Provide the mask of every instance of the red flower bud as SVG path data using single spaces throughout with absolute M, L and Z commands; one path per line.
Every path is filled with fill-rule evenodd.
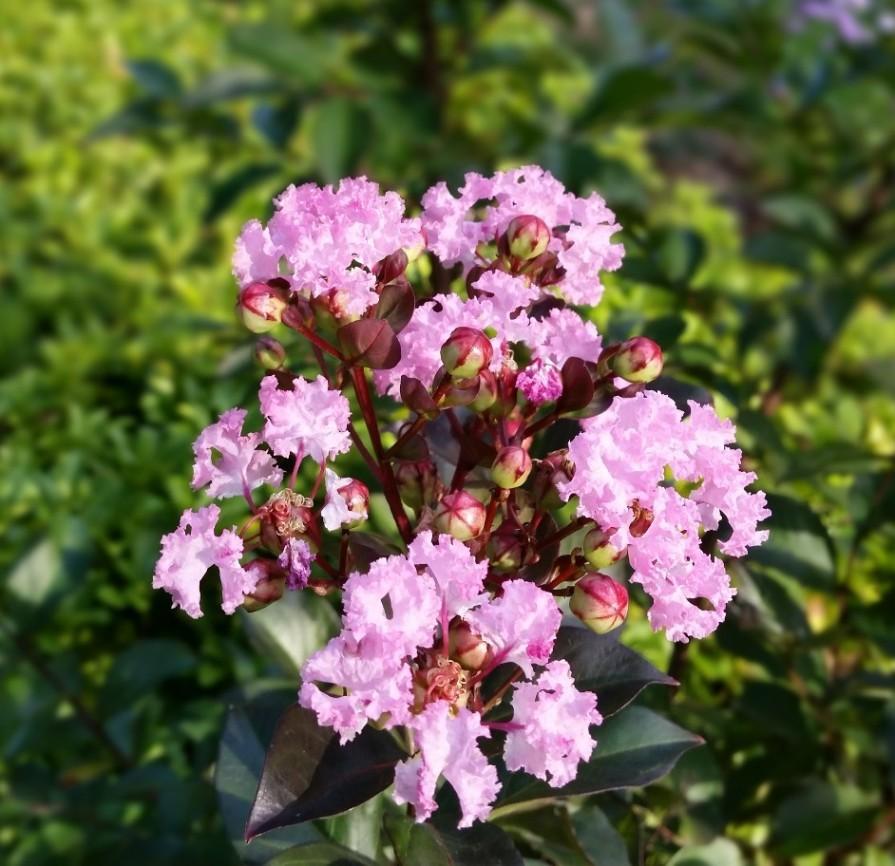
M 483 369 L 478 377 L 478 389 L 475 397 L 468 405 L 471 410 L 477 412 L 484 412 L 494 405 L 498 396 L 498 385 L 496 376 L 488 369 Z
M 527 547 L 518 529 L 508 520 L 498 528 L 491 536 L 488 542 L 487 550 L 489 561 L 495 570 L 501 572 L 513 572 L 521 568 L 525 560 Z
M 653 381 L 661 374 L 664 364 L 662 351 L 658 344 L 649 338 L 640 336 L 632 338 L 622 343 L 618 348 L 607 360 L 610 371 L 632 383 L 644 383 Z
M 284 365 L 286 357 L 285 349 L 280 342 L 269 336 L 262 336 L 257 341 L 255 345 L 255 357 L 258 363 L 266 370 L 275 370 L 279 369 Z
M 490 648 L 480 635 L 472 630 L 470 626 L 464 621 L 460 620 L 449 628 L 449 653 L 451 658 L 467 670 L 478 670 L 483 667 L 489 656 Z
M 491 478 L 498 486 L 504 489 L 511 489 L 521 486 L 528 478 L 532 469 L 532 461 L 527 451 L 519 446 L 506 446 L 499 451 L 491 469 Z
M 280 322 L 284 311 L 287 305 L 289 296 L 286 289 L 270 285 L 269 283 L 255 282 L 242 289 L 239 298 L 239 306 L 241 310 L 244 323 L 249 330 L 255 333 L 263 333 L 270 330 Z
M 585 536 L 583 542 L 583 555 L 590 565 L 597 569 L 604 568 L 618 561 L 624 553 L 624 549 L 619 549 L 608 540 L 613 531 L 605 532 L 598 528 L 593 528 Z
M 628 594 L 626 588 L 605 574 L 591 573 L 581 578 L 576 585 L 570 603 L 570 610 L 591 629 L 600 634 L 610 632 L 624 622 L 628 609 Z
M 408 265 L 408 257 L 406 253 L 402 248 L 379 261 L 372 269 L 374 274 L 377 278 L 378 282 L 385 284 L 389 283 L 395 280 L 405 272 Z
M 434 526 L 440 532 L 448 534 L 461 541 L 466 541 L 476 537 L 481 533 L 484 527 L 486 516 L 486 508 L 479 500 L 464 490 L 449 492 L 443 496 L 436 509 L 434 519 Z
M 348 483 L 340 487 L 336 492 L 342 499 L 350 512 L 358 517 L 352 523 L 344 524 L 349 526 L 361 523 L 367 518 L 370 496 L 369 488 L 362 481 L 351 478 Z
M 538 217 L 531 215 L 521 215 L 511 220 L 505 232 L 507 250 L 513 257 L 527 261 L 535 258 L 545 252 L 551 239 L 551 232 L 547 225 Z
M 242 607 L 249 612 L 260 610 L 281 598 L 284 592 L 286 577 L 284 571 L 274 559 L 259 558 L 247 564 L 245 568 L 247 572 L 257 576 L 257 582 L 253 591 L 246 596 Z
M 462 326 L 455 329 L 441 348 L 441 357 L 447 371 L 452 377 L 460 379 L 467 379 L 475 376 L 490 364 L 493 353 L 491 343 L 485 334 L 477 329 Z
M 405 504 L 418 512 L 426 505 L 436 498 L 440 484 L 434 462 L 430 458 L 418 461 L 401 461 L 396 463 L 394 473 L 400 497 Z

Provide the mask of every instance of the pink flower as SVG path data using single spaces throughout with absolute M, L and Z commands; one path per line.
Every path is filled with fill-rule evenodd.
M 395 773 L 395 799 L 399 804 L 408 803 L 414 805 L 416 820 L 420 822 L 427 820 L 436 809 L 435 794 L 437 781 L 442 774 L 455 791 L 462 809 L 462 817 L 458 828 L 470 827 L 476 820 L 485 820 L 500 789 L 496 770 L 482 753 L 477 743 L 478 738 L 490 737 L 490 731 L 482 724 L 480 716 L 464 708 L 459 709 L 454 716 L 449 704 L 443 700 L 428 705 L 409 725 L 415 734 L 419 753 L 398 766 Z
M 546 317 L 538 320 L 530 320 L 527 341 L 534 351 L 534 357 L 553 364 L 559 369 L 572 356 L 588 362 L 595 362 L 599 357 L 602 350 L 602 339 L 593 323 L 583 319 L 579 313 L 569 307 L 557 309 L 552 309 Z
M 589 732 L 590 726 L 602 724 L 602 717 L 596 708 L 596 697 L 593 693 L 579 691 L 575 686 L 568 663 L 564 661 L 553 661 L 541 672 L 536 682 L 519 684 L 515 687 L 513 701 L 513 726 L 507 735 L 504 756 L 507 768 L 512 771 L 522 769 L 558 788 L 570 782 L 576 777 L 579 763 L 588 760 L 596 744 Z
M 362 177 L 343 179 L 335 190 L 330 186 L 320 187 L 310 183 L 287 188 L 275 201 L 276 212 L 265 229 L 256 220 L 247 224 L 237 242 L 233 260 L 234 274 L 240 284 L 286 276 L 294 290 L 314 297 L 338 291 L 338 305 L 347 313 L 359 315 L 377 300 L 372 269 L 380 260 L 402 248 L 421 246 L 420 220 L 404 218 L 404 202 L 396 192 L 380 193 L 378 185 Z
M 296 538 L 289 538 L 285 543 L 282 551 L 278 559 L 278 564 L 286 571 L 286 586 L 292 590 L 298 590 L 306 587 L 311 573 L 311 568 L 314 556 L 308 544 L 303 540 Z
M 577 304 L 597 304 L 602 294 L 599 271 L 619 268 L 624 248 L 609 241 L 620 228 L 602 198 L 595 193 L 584 199 L 573 196 L 548 172 L 536 166 L 524 166 L 510 171 L 497 172 L 489 179 L 475 173 L 467 174 L 456 198 L 442 181 L 424 193 L 422 223 L 428 246 L 447 266 L 461 261 L 467 268 L 474 263 L 476 244 L 493 242 L 506 228 L 514 217 L 531 214 L 542 220 L 554 233 L 548 249 L 556 254 L 566 274 L 558 289 L 571 302 Z M 479 209 L 479 219 L 475 212 L 478 202 L 492 201 Z
M 343 526 L 361 522 L 367 518 L 367 508 L 362 497 L 356 496 L 351 502 L 351 508 L 341 492 L 358 483 L 350 478 L 341 478 L 333 471 L 328 468 L 324 472 L 326 493 L 325 503 L 320 513 L 325 527 L 330 531 L 335 531 Z
M 409 721 L 413 698 L 411 669 L 389 640 L 372 635 L 359 641 L 345 631 L 308 659 L 302 670 L 302 684 L 299 694 L 299 704 L 314 711 L 320 724 L 334 728 L 343 744 L 353 739 L 369 721 L 386 723 L 390 727 Z M 340 688 L 335 695 L 319 687 L 316 682 L 337 684 Z
M 519 665 L 528 676 L 532 676 L 533 664 L 544 665 L 549 659 L 562 616 L 554 598 L 551 594 L 524 580 L 511 580 L 503 584 L 501 596 L 467 613 L 465 620 L 482 638 L 494 648 L 496 658 L 501 662 L 510 662 Z
M 261 439 L 261 433 L 241 435 L 246 412 L 241 409 L 235 408 L 223 413 L 217 422 L 206 427 L 193 444 L 195 459 L 192 485 L 195 490 L 208 485 L 208 495 L 219 498 L 243 495 L 266 483 L 276 486 L 280 484 L 283 474 L 269 453 L 258 449 Z
M 202 615 L 200 604 L 200 582 L 210 567 L 218 566 L 222 590 L 222 609 L 231 615 L 242 603 L 246 594 L 253 590 L 259 574 L 246 571 L 239 562 L 243 549 L 242 539 L 232 530 L 224 530 L 219 536 L 214 533 L 221 510 L 213 504 L 197 511 L 187 510 L 182 514 L 177 531 L 163 536 L 160 557 L 155 568 L 153 588 L 164 589 L 170 593 L 174 607 L 181 607 L 190 617 L 197 618 Z
M 427 648 L 432 645 L 441 607 L 441 600 L 431 577 L 426 574 L 419 574 L 416 567 L 404 556 L 389 556 L 374 561 L 366 573 L 353 573 L 345 583 L 343 597 L 343 628 L 359 641 L 371 636 L 389 643 L 398 656 L 414 656 L 420 647 Z
M 539 357 L 518 375 L 516 383 L 518 388 L 529 402 L 538 405 L 557 400 L 562 394 L 563 387 L 559 368 L 549 362 L 543 362 Z
M 350 414 L 348 400 L 338 391 L 329 389 L 325 377 L 319 376 L 312 382 L 298 376 L 293 382 L 291 390 L 280 390 L 275 376 L 266 376 L 261 382 L 259 397 L 262 411 L 266 419 L 264 437 L 274 453 L 280 456 L 296 455 L 299 460 L 308 455 L 319 464 L 349 450 L 351 443 L 347 430 Z
M 487 600 L 482 592 L 488 569 L 487 562 L 476 560 L 467 546 L 449 536 L 441 535 L 435 544 L 431 532 L 423 531 L 409 544 L 408 559 L 414 566 L 426 568 L 436 584 L 442 603 L 442 610 L 448 619 L 456 615 L 463 615 L 471 608 Z

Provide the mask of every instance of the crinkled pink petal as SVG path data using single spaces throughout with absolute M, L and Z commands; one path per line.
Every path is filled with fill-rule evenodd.
M 531 404 L 538 405 L 555 401 L 561 396 L 563 388 L 560 370 L 550 362 L 545 362 L 538 358 L 518 375 L 516 383 L 520 391 Z
M 311 573 L 311 568 L 314 556 L 309 545 L 303 540 L 295 538 L 288 538 L 278 559 L 278 563 L 286 572 L 286 586 L 292 590 L 299 590 L 306 587 Z
M 508 771 L 524 770 L 558 788 L 572 781 L 577 775 L 579 762 L 588 761 L 596 744 L 589 732 L 590 726 L 602 724 L 602 716 L 596 709 L 597 701 L 594 693 L 577 690 L 567 661 L 553 661 L 541 672 L 536 682 L 519 684 L 514 688 L 513 705 L 513 729 L 507 734 L 504 756 Z
M 330 531 L 336 531 L 343 525 L 366 519 L 367 515 L 366 509 L 361 512 L 351 510 L 343 497 L 337 492 L 351 483 L 352 479 L 340 477 L 333 471 L 326 467 L 324 475 L 326 494 L 325 503 L 320 513 L 325 527 Z
M 190 617 L 197 618 L 202 615 L 200 604 L 200 582 L 210 567 L 215 566 L 219 569 L 222 591 L 222 609 L 231 615 L 256 585 L 259 574 L 244 570 L 239 561 L 243 551 L 243 541 L 234 531 L 226 530 L 215 536 L 215 528 L 221 511 L 215 504 L 195 511 L 187 510 L 182 514 L 177 531 L 163 536 L 161 554 L 154 571 L 153 588 L 164 589 L 170 593 L 174 607 L 181 607 Z
M 470 827 L 476 820 L 485 820 L 500 789 L 496 770 L 482 753 L 476 741 L 481 737 L 490 737 L 490 731 L 481 723 L 481 716 L 462 707 L 454 715 L 448 702 L 440 701 L 431 704 L 411 720 L 410 727 L 414 732 L 419 754 L 397 766 L 395 774 L 395 799 L 399 804 L 408 803 L 414 805 L 416 821 L 426 821 L 436 809 L 435 792 L 438 778 L 443 775 L 456 793 L 463 813 L 458 828 Z
M 519 665 L 528 676 L 532 676 L 533 664 L 544 665 L 549 659 L 562 616 L 553 595 L 524 580 L 513 580 L 503 583 L 501 595 L 471 611 L 464 618 L 493 648 L 496 656 L 501 662 L 510 662 Z
M 282 481 L 283 474 L 269 453 L 258 449 L 261 439 L 261 433 L 242 435 L 242 429 L 246 413 L 243 409 L 234 408 L 222 414 L 217 422 L 206 427 L 196 440 L 193 446 L 195 457 L 192 485 L 195 490 L 208 485 L 209 496 L 221 498 L 241 495 L 266 483 L 276 486 Z
M 567 307 L 552 310 L 542 319 L 530 321 L 527 341 L 534 353 L 533 357 L 561 368 L 569 358 L 574 357 L 590 362 L 597 361 L 602 350 L 602 339 L 593 323 L 583 319 L 579 313 Z
M 467 546 L 449 536 L 440 535 L 436 543 L 430 531 L 422 531 L 411 543 L 408 549 L 408 558 L 414 566 L 425 567 L 434 580 L 442 600 L 443 610 L 448 617 L 465 614 L 468 610 L 486 600 L 482 592 L 488 569 L 487 562 L 476 560 Z
M 280 456 L 298 455 L 310 456 L 317 464 L 349 450 L 352 444 L 347 429 L 350 416 L 349 403 L 340 392 L 330 389 L 325 378 L 319 375 L 313 382 L 297 376 L 290 390 L 280 390 L 275 376 L 267 376 L 262 379 L 259 394 L 261 409 L 266 419 L 264 437 L 274 453 Z

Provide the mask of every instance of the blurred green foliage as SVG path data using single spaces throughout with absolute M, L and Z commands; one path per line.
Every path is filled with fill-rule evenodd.
M 620 216 L 627 255 L 594 319 L 612 339 L 643 332 L 663 342 L 672 376 L 712 393 L 722 413 L 735 417 L 749 462 L 772 497 L 771 541 L 733 572 L 740 593 L 719 633 L 698 645 L 670 646 L 635 615 L 624 639 L 683 682 L 675 697 L 647 696 L 706 739 L 663 784 L 503 822 L 531 863 L 891 866 L 895 863 L 895 588 L 895 53 L 891 36 L 849 49 L 823 24 L 792 33 L 789 2 L 569 0 L 359 0 L 119 3 L 108 0 L 37 0 L 12 8 L 0 36 L 0 159 L 6 180 L 0 188 L 0 371 L 0 592 L 0 859 L 9 864 L 236 863 L 210 780 L 227 703 L 268 675 L 289 675 L 311 641 L 207 607 L 204 620 L 189 623 L 149 588 L 159 538 L 193 500 L 187 485 L 192 437 L 219 412 L 246 399 L 254 388 L 250 340 L 234 323 L 228 251 L 242 220 L 269 213 L 271 196 L 290 182 L 364 172 L 415 200 L 433 180 L 536 160 L 577 191 L 598 189 Z

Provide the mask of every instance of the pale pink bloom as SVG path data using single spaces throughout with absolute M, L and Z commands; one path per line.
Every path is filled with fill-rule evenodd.
M 385 638 L 370 636 L 358 641 L 349 633 L 343 632 L 308 659 L 302 670 L 302 684 L 299 694 L 299 704 L 315 712 L 320 725 L 333 727 L 343 743 L 353 739 L 369 721 L 386 723 L 390 727 L 409 721 L 413 698 L 411 669 L 398 650 Z M 319 687 L 316 682 L 336 684 L 337 688 L 334 694 Z
M 518 579 L 504 582 L 500 596 L 468 613 L 465 618 L 469 625 L 494 649 L 495 657 L 499 662 L 516 663 L 528 676 L 532 675 L 533 665 L 545 665 L 549 659 L 562 616 L 553 595 L 524 580 Z
M 313 382 L 297 376 L 289 390 L 279 389 L 275 375 L 262 378 L 259 394 L 261 409 L 266 419 L 264 438 L 275 454 L 282 456 L 297 455 L 299 459 L 307 455 L 318 464 L 349 450 L 352 444 L 347 430 L 350 414 L 349 403 L 339 391 L 330 389 L 325 378 L 319 375 Z
M 602 339 L 593 323 L 582 318 L 580 314 L 573 309 L 567 307 L 552 309 L 545 318 L 529 321 L 529 331 L 526 341 L 534 351 L 534 357 L 553 364 L 560 369 L 571 356 L 589 362 L 597 361 L 602 350 Z
M 508 324 L 501 320 L 511 318 L 517 311 L 525 308 L 538 299 L 541 293 L 540 289 L 531 283 L 527 277 L 515 276 L 497 270 L 484 272 L 473 284 L 473 289 L 481 294 L 476 300 L 491 302 L 485 309 L 490 311 L 495 319 L 493 326 L 506 328 Z
M 244 596 L 254 590 L 259 574 L 246 571 L 239 562 L 244 549 L 242 540 L 233 530 L 225 530 L 215 536 L 215 529 L 221 510 L 213 504 L 195 511 L 187 510 L 182 515 L 177 530 L 163 537 L 160 557 L 154 569 L 153 588 L 164 589 L 170 593 L 174 607 L 181 607 L 190 617 L 197 618 L 202 615 L 200 604 L 200 582 L 210 567 L 216 566 L 219 571 L 222 590 L 222 609 L 230 615 L 242 604 Z
M 352 510 L 343 496 L 338 492 L 352 483 L 352 478 L 342 478 L 327 467 L 324 474 L 326 492 L 325 503 L 320 513 L 325 527 L 330 531 L 336 531 L 342 526 L 362 521 L 367 518 L 367 509 L 357 510 Z
M 343 628 L 359 641 L 371 636 L 390 643 L 399 656 L 414 656 L 420 647 L 427 648 L 432 645 L 441 609 L 441 601 L 434 582 L 428 574 L 419 574 L 417 568 L 404 556 L 391 556 L 375 560 L 366 573 L 352 573 L 345 584 L 343 595 Z
M 654 630 L 664 629 L 670 640 L 686 642 L 690 637 L 700 639 L 713 632 L 725 617 L 726 606 L 735 594 L 722 562 L 700 550 L 699 507 L 696 503 L 667 488 L 659 488 L 653 501 L 654 520 L 643 536 L 631 539 L 628 549 L 629 560 L 634 571 L 630 581 L 640 584 L 654 601 L 647 615 Z
M 438 779 L 442 775 L 456 792 L 462 811 L 458 828 L 470 827 L 476 820 L 485 820 L 500 789 L 496 770 L 487 760 L 477 743 L 477 739 L 490 737 L 490 731 L 482 723 L 479 715 L 462 707 L 454 715 L 448 702 L 438 701 L 429 705 L 410 721 L 419 753 L 396 767 L 394 798 L 399 804 L 408 803 L 414 805 L 416 821 L 426 821 L 436 809 L 435 794 Z
M 223 413 L 218 421 L 205 428 L 193 444 L 195 458 L 192 485 L 195 490 L 207 485 L 209 496 L 220 498 L 243 495 L 266 483 L 276 486 L 282 481 L 283 474 L 269 453 L 258 449 L 261 439 L 261 433 L 241 434 L 246 414 L 244 409 L 235 408 Z
M 540 674 L 536 682 L 519 684 L 514 688 L 512 728 L 507 735 L 504 756 L 507 769 L 513 771 L 521 769 L 559 788 L 573 780 L 577 774 L 579 762 L 588 761 L 596 744 L 589 732 L 590 726 L 602 724 L 602 715 L 596 710 L 597 701 L 594 693 L 579 691 L 575 686 L 568 663 L 562 660 L 551 662 Z
M 548 248 L 555 253 L 566 272 L 565 279 L 555 288 L 575 304 L 597 304 L 602 294 L 599 271 L 619 268 L 623 252 L 622 245 L 611 243 L 611 238 L 620 228 L 602 198 L 595 193 L 586 198 L 578 198 L 565 190 L 561 183 L 548 172 L 538 166 L 524 166 L 515 170 L 498 172 L 489 178 L 470 172 L 455 198 L 442 181 L 424 193 L 422 223 L 428 247 L 447 265 L 462 262 L 467 268 L 474 263 L 476 244 L 494 242 L 515 216 L 532 215 L 541 219 L 555 233 Z
M 304 540 L 296 538 L 288 538 L 278 559 L 278 563 L 286 572 L 286 584 L 289 589 L 298 590 L 306 587 L 311 573 L 311 568 L 314 557 L 310 547 Z
M 425 567 L 437 586 L 442 602 L 442 612 L 448 619 L 456 615 L 462 615 L 475 606 L 488 600 L 482 592 L 488 569 L 487 561 L 477 561 L 467 546 L 450 536 L 440 535 L 436 544 L 430 531 L 423 531 L 411 543 L 408 550 L 408 559 L 414 566 Z
M 402 248 L 421 246 L 420 220 L 404 218 L 405 203 L 396 192 L 380 193 L 378 185 L 362 177 L 343 179 L 336 188 L 309 183 L 287 188 L 275 201 L 276 211 L 265 230 L 256 220 L 247 224 L 237 242 L 233 262 L 234 274 L 242 286 L 251 281 L 285 277 L 295 291 L 314 297 L 338 290 L 338 303 L 345 312 L 359 315 L 377 300 L 372 269 L 380 260 Z
M 539 405 L 557 400 L 562 394 L 563 386 L 559 368 L 550 362 L 544 362 L 539 358 L 534 361 L 518 375 L 516 383 L 518 388 L 528 401 L 534 404 Z

